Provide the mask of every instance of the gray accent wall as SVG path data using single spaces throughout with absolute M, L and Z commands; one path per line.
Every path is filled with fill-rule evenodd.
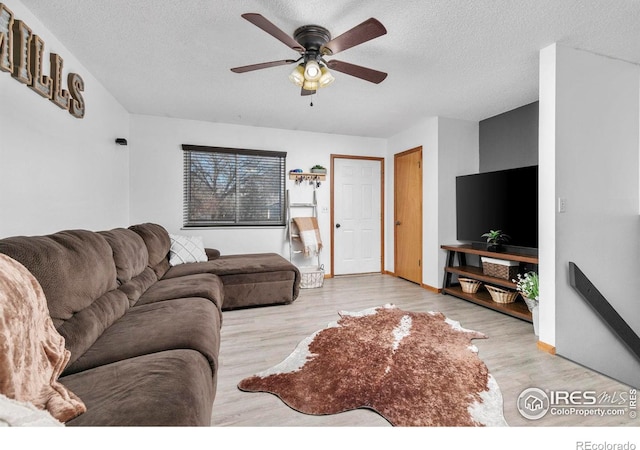
M 529 166 L 538 164 L 538 127 L 539 123 L 538 112 L 538 102 L 529 104 L 479 122 L 479 172 L 487 172 Z

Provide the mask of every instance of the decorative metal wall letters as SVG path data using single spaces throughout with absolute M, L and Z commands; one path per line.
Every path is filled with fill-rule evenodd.
M 29 28 L 23 21 L 14 19 L 14 15 L 4 4 L 0 2 L 0 70 L 11 73 L 13 78 L 24 84 L 43 97 L 48 99 L 63 110 L 67 110 L 71 115 L 77 118 L 83 118 L 85 114 L 85 102 L 81 93 L 84 89 L 84 82 L 80 75 L 69 72 L 67 80 L 68 91 L 62 88 L 62 76 L 63 60 L 58 54 L 50 53 L 50 76 L 43 75 L 44 41 Z

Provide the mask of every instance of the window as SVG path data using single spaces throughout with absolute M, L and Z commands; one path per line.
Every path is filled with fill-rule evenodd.
M 286 152 L 279 152 L 187 145 L 183 145 L 184 157 L 184 227 L 253 226 L 283 226 L 285 222 L 285 172 Z

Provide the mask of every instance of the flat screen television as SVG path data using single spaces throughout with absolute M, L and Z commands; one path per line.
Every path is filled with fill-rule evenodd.
M 456 203 L 457 237 L 458 241 L 473 243 L 486 243 L 486 238 L 482 238 L 483 234 L 491 230 L 501 230 L 511 237 L 506 246 L 538 249 L 538 165 L 519 168 L 461 176 L 456 177 Z

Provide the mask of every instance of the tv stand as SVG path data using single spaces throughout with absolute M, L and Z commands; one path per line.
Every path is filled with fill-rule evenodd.
M 453 283 L 453 275 L 479 280 L 485 283 L 509 289 L 516 290 L 516 283 L 509 280 L 484 275 L 482 267 L 467 264 L 467 255 L 475 255 L 520 262 L 520 273 L 530 270 L 525 268 L 526 264 L 536 266 L 537 272 L 538 256 L 525 253 L 512 251 L 498 252 L 492 252 L 474 245 L 444 245 L 440 247 L 448 252 L 446 263 L 444 269 L 444 275 L 442 295 L 448 294 L 532 323 L 532 316 L 520 295 L 515 302 L 505 304 L 494 302 L 487 290 L 482 287 L 475 293 L 469 293 L 463 292 L 461 286 Z M 456 257 L 458 262 L 456 266 Z

